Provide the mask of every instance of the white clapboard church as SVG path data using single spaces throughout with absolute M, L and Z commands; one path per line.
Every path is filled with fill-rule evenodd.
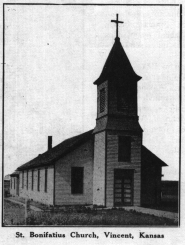
M 97 87 L 97 113 L 96 124 L 94 129 L 66 140 L 52 148 L 52 139 L 50 135 L 48 138 L 48 150 L 26 163 L 17 168 L 16 172 L 12 174 L 11 181 L 11 194 L 30 199 L 49 205 L 100 205 L 106 207 L 123 206 L 127 206 L 131 205 L 138 206 L 145 204 L 155 204 L 160 202 L 161 192 L 161 185 L 162 167 L 167 165 L 142 144 L 142 137 L 143 131 L 139 123 L 137 99 L 137 84 L 141 78 L 134 70 L 123 48 L 118 35 L 118 24 L 123 22 L 118 21 L 118 16 L 117 14 L 116 25 L 116 36 L 115 41 L 99 77 L 94 83 Z

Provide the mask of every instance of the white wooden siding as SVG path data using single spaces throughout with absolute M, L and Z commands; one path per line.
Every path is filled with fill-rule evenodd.
M 132 135 L 128 133 L 112 133 L 108 132 L 107 135 L 107 180 L 106 195 L 107 199 L 106 203 L 107 207 L 112 207 L 114 204 L 114 169 L 133 169 L 134 171 L 134 178 L 133 189 L 134 187 L 133 205 L 140 206 L 140 202 L 141 180 L 141 136 Z M 118 162 L 118 136 L 120 135 L 131 136 L 132 141 L 131 144 L 131 162 Z
M 75 205 L 92 204 L 93 202 L 93 140 L 89 140 L 89 141 L 83 144 L 71 152 L 67 155 L 57 161 L 55 165 L 55 204 L 58 205 Z M 83 167 L 84 169 L 83 194 L 71 194 L 71 167 Z
M 17 195 L 17 190 L 18 180 L 20 180 L 16 177 L 11 177 L 10 186 L 10 195 L 15 196 Z M 15 182 L 15 190 L 14 187 L 14 180 Z M 11 180 L 12 182 L 12 187 L 11 184 Z
M 94 151 L 94 165 L 93 184 L 93 204 L 100 205 L 105 205 L 105 134 L 107 133 L 103 132 L 100 132 L 102 133 L 95 134 Z
M 49 205 L 53 205 L 53 191 L 54 185 L 53 187 L 54 179 L 54 168 L 50 166 L 49 168 L 48 166 L 48 186 L 47 191 L 46 193 L 44 188 L 45 186 L 45 168 L 39 168 L 40 170 L 40 191 L 37 190 L 38 178 L 38 169 L 34 169 L 34 182 L 33 191 L 32 188 L 32 170 L 29 170 L 28 173 L 28 190 L 27 187 L 27 171 L 24 171 L 24 188 L 22 188 L 22 171 L 20 174 L 20 184 L 19 188 L 20 192 L 20 197 L 32 199 L 35 201 L 36 201 Z

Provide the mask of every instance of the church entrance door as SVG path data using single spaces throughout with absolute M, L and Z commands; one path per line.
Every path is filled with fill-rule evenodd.
M 114 206 L 128 206 L 133 205 L 133 170 L 129 170 L 115 169 L 114 172 Z

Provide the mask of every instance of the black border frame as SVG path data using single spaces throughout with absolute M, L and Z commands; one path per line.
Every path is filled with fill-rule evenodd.
M 50 226 L 23 226 L 25 225 L 19 226 L 5 226 L 3 222 L 4 212 L 4 157 L 4 123 L 5 125 L 4 118 L 4 100 L 5 96 L 4 92 L 5 84 L 5 33 L 5 6 L 8 5 L 62 5 L 67 6 L 71 5 L 76 6 L 166 6 L 179 7 L 180 16 L 179 35 L 180 33 L 179 40 L 179 52 L 180 56 L 179 61 L 179 171 L 178 194 L 178 198 L 179 196 L 178 203 L 179 211 L 178 213 L 179 217 L 178 222 L 178 226 L 132 226 L 134 225 L 126 226 L 118 226 L 120 225 L 114 226 L 74 226 L 51 226 L 54 227 L 67 227 L 65 228 L 72 227 L 88 227 L 86 228 L 93 227 L 97 228 L 100 227 L 135 227 L 162 228 L 176 228 L 180 227 L 180 221 L 181 221 L 180 217 L 181 191 L 181 142 L 182 122 L 181 124 L 182 118 L 182 4 L 98 4 L 92 3 L 94 4 L 88 3 L 66 3 L 62 4 L 52 3 L 3 3 L 3 46 L 3 56 L 2 54 L 3 59 L 2 80 L 2 204 L 2 208 L 1 213 L 2 217 L 1 222 L 1 227 L 29 227 L 35 227 L 39 228 L 46 227 L 52 227 Z

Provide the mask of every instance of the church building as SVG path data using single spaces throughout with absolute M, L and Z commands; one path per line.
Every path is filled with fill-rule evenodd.
M 118 35 L 118 24 L 123 22 L 118 21 L 118 14 L 117 19 L 111 22 L 116 22 L 116 36 L 115 41 L 99 77 L 94 83 L 97 87 L 97 113 L 96 124 L 94 129 L 66 140 L 52 148 L 52 137 L 48 136 L 48 150 L 30 161 L 17 168 L 18 173 L 11 176 L 17 179 L 12 186 L 16 191 L 20 197 L 28 198 L 49 205 L 99 205 L 104 207 L 127 206 L 140 206 L 145 204 L 152 205 L 160 202 L 161 194 L 161 185 L 162 167 L 167 165 L 142 144 L 142 139 L 143 131 L 139 123 L 137 95 L 138 88 L 137 84 L 141 78 L 134 70 L 123 48 Z M 19 184 L 18 191 L 15 184 Z

